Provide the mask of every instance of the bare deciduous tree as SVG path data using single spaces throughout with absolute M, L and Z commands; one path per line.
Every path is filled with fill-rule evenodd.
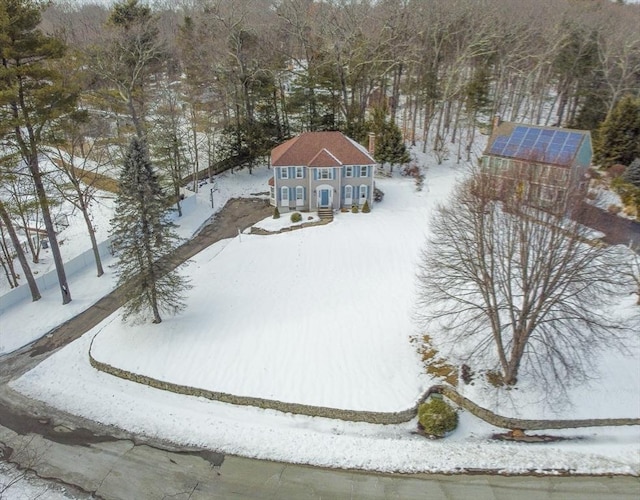
M 504 384 L 515 385 L 522 370 L 549 387 L 554 381 L 566 383 L 588 379 L 591 372 L 590 361 L 602 345 L 624 347 L 624 339 L 628 329 L 606 309 L 620 293 L 628 293 L 619 254 L 606 246 L 590 241 L 590 230 L 564 216 L 565 199 L 545 212 L 531 207 L 537 189 L 528 179 L 511 180 L 479 169 L 457 186 L 449 203 L 439 207 L 431 224 L 431 237 L 420 262 L 418 316 L 429 329 L 429 334 L 461 362 L 483 364 L 484 369 L 498 371 Z

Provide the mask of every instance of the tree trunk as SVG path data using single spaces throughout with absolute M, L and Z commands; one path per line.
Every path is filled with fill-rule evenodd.
M 27 244 L 31 252 L 32 256 L 32 262 L 35 264 L 39 263 L 39 255 L 40 247 L 34 245 L 33 240 L 30 229 L 29 229 L 27 220 L 25 217 L 24 209 L 20 206 L 19 210 L 19 216 L 23 226 L 27 240 Z
M 0 237 L 1 239 L 0 246 L 2 250 L 3 257 L 0 257 L 0 262 L 1 262 L 11 289 L 15 288 L 19 286 L 18 281 L 18 277 L 13 264 L 13 258 L 9 251 L 6 241 L 4 230 L 2 224 L 0 224 Z
M 134 105 L 132 96 L 129 94 L 127 101 L 127 105 L 135 128 L 136 134 L 140 139 L 144 139 L 145 135 L 140 119 Z
M 95 263 L 96 265 L 97 277 L 101 277 L 104 273 L 100 255 L 95 235 L 95 231 L 92 223 L 90 217 L 89 212 L 83 197 L 81 195 L 79 198 L 80 209 L 83 215 L 90 239 Z
M 11 262 L 11 259 L 7 259 L 0 257 L 0 264 L 1 264 L 10 287 L 12 290 L 18 286 L 16 279 L 15 273 L 12 268 L 10 273 L 8 266 L 8 263 Z M 6 249 L 2 243 L 3 254 L 7 255 Z M 6 264 L 5 262 L 6 259 Z
M 16 254 L 23 270 L 25 277 L 29 286 L 32 297 L 32 301 L 38 301 L 41 297 L 40 293 L 21 245 L 13 227 L 12 223 L 3 203 L 0 200 L 0 218 L 7 229 L 11 240 L 16 252 Z
M 57 238 L 49 210 L 47 198 L 39 168 L 37 152 L 33 148 L 28 163 L 33 178 L 36 191 L 41 208 L 44 222 L 55 266 L 62 297 L 63 305 L 71 302 L 71 296 L 58 243 Z
M 194 153 L 194 171 L 198 173 L 199 167 L 199 154 L 198 150 L 197 129 L 197 111 L 193 103 L 190 107 L 191 121 L 192 134 Z M 197 180 L 194 180 L 194 184 L 197 184 Z

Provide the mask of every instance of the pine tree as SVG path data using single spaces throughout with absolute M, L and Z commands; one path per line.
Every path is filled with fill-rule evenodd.
M 403 141 L 402 134 L 395 122 L 391 122 L 385 123 L 379 136 L 376 142 L 374 155 L 376 160 L 382 164 L 387 163 L 393 165 L 409 163 L 410 157 Z
M 599 128 L 595 145 L 595 154 L 596 162 L 605 167 L 618 163 L 624 165 L 630 165 L 635 158 L 640 157 L 640 97 L 634 97 L 626 94 L 616 105 L 612 111 Z
M 632 184 L 638 188 L 640 188 L 640 157 L 638 157 L 628 166 L 622 176 L 623 180 L 628 183 Z
M 145 144 L 136 136 L 132 140 L 126 155 L 122 172 L 119 180 L 120 189 L 116 204 L 115 216 L 112 220 L 112 244 L 118 258 L 117 269 L 118 285 L 128 284 L 124 318 L 132 317 L 143 318 L 151 311 L 154 323 L 161 323 L 160 312 L 174 314 L 185 308 L 181 295 L 191 287 L 169 263 L 167 257 L 175 248 L 179 240 L 173 229 L 176 226 L 167 219 L 168 200 L 161 188 L 157 176 L 152 167 Z
M 50 202 L 46 193 L 39 161 L 39 150 L 50 127 L 58 118 L 73 111 L 77 100 L 77 91 L 53 65 L 64 56 L 65 46 L 59 39 L 43 34 L 38 28 L 45 3 L 32 0 L 3 0 L 0 4 L 0 51 L 2 55 L 0 70 L 0 139 L 16 146 L 23 160 L 27 164 L 34 184 L 53 258 L 64 305 L 72 301 L 55 231 L 49 208 Z

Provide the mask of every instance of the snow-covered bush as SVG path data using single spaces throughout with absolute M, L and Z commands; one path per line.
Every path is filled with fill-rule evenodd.
M 443 437 L 448 433 L 456 429 L 458 422 L 458 415 L 455 409 L 443 400 L 439 398 L 431 398 L 428 402 L 421 404 L 418 409 L 418 420 L 421 427 L 426 434 L 436 437 Z

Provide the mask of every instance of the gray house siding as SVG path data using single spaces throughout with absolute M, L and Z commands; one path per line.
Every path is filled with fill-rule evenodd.
M 302 175 L 301 179 L 296 177 L 296 172 L 301 172 L 295 167 L 276 167 L 274 174 L 275 200 L 279 210 L 284 212 L 291 211 L 309 211 L 309 183 L 307 167 L 300 167 Z M 302 188 L 302 196 L 303 194 L 302 204 L 298 204 L 298 194 L 299 190 L 296 188 Z M 284 197 L 283 187 L 286 191 L 287 198 Z M 283 174 L 283 170 L 286 170 L 286 179 Z
M 366 199 L 372 207 L 374 183 L 373 179 L 374 165 L 352 165 L 337 167 L 274 167 L 274 195 L 271 199 L 271 204 L 277 206 L 280 211 L 314 211 L 318 209 L 319 205 L 326 204 L 335 210 L 345 207 L 350 208 L 354 203 L 362 207 Z M 351 198 L 347 197 L 349 185 L 351 189 Z M 302 204 L 296 201 L 302 196 Z

